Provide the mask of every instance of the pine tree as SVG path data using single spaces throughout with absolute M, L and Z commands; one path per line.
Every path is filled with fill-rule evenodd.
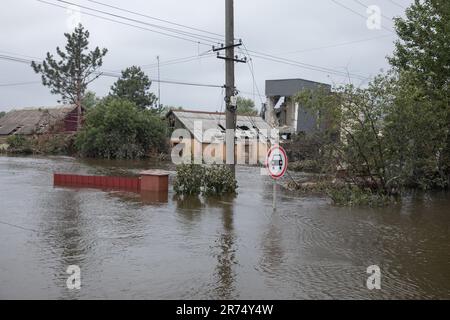
M 44 61 L 40 63 L 33 61 L 32 66 L 35 72 L 41 75 L 43 85 L 50 88 L 52 94 L 57 94 L 61 96 L 60 102 L 76 104 L 78 115 L 78 120 L 77 127 L 80 128 L 81 124 L 81 114 L 82 102 L 88 85 L 99 77 L 100 73 L 97 72 L 98 68 L 102 66 L 103 58 L 107 54 L 107 49 L 99 49 L 97 46 L 93 51 L 89 51 L 89 31 L 84 29 L 81 23 L 72 34 L 66 33 L 64 34 L 67 40 L 64 52 L 57 46 L 56 50 L 60 60 L 56 60 L 53 55 L 48 52 Z
M 114 84 L 111 88 L 112 92 L 112 96 L 127 100 L 135 103 L 138 108 L 143 109 L 151 108 L 158 113 L 159 109 L 154 105 L 157 99 L 155 95 L 149 91 L 152 83 L 147 75 L 142 71 L 140 67 L 132 66 L 122 71 L 121 77 Z

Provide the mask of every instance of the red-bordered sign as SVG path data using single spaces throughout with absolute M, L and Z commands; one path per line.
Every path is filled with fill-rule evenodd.
M 268 153 L 266 161 L 266 166 L 268 171 L 270 175 L 273 179 L 278 179 L 282 178 L 285 174 L 287 170 L 288 164 L 288 159 L 285 151 L 282 147 L 277 145 L 271 148 Z

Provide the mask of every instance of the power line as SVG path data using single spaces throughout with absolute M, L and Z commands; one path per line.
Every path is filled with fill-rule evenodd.
M 219 39 L 223 40 L 224 39 L 224 35 L 219 34 L 208 31 L 202 29 L 196 28 L 181 24 L 172 22 L 170 21 L 159 18 L 154 17 L 144 14 L 122 8 L 121 8 L 107 4 L 97 1 L 91 0 L 87 0 L 90 2 L 94 3 L 111 8 L 121 11 L 133 14 L 139 16 L 158 21 L 163 22 L 177 26 L 183 27 L 192 30 L 201 32 L 219 37 L 215 39 Z
M 205 87 L 216 88 L 221 88 L 224 86 L 222 85 L 206 84 L 193 82 L 189 82 L 174 80 L 164 80 L 150 79 L 152 82 L 170 84 L 182 85 L 191 86 Z M 122 76 L 119 74 L 108 72 L 99 71 L 98 74 L 101 76 L 116 78 L 120 78 Z
M 246 50 L 249 52 L 255 57 L 275 62 L 294 66 L 306 69 L 320 72 L 329 74 L 333 74 L 341 76 L 350 76 L 354 78 L 361 79 L 359 80 L 365 79 L 364 76 L 345 72 L 334 69 L 308 64 L 293 60 L 280 57 L 251 50 Z
M 375 37 L 345 42 L 325 46 L 308 48 L 304 49 L 287 52 L 283 53 L 279 53 L 279 54 L 284 55 L 288 55 L 292 54 L 308 52 L 313 51 L 322 50 L 326 49 L 339 47 L 344 46 L 371 41 L 376 40 L 383 38 L 392 37 L 392 33 L 388 35 L 383 35 Z
M 204 54 L 188 56 L 183 58 L 178 58 L 161 62 L 160 67 L 164 67 L 166 66 L 178 64 L 185 63 L 198 60 L 205 58 L 209 58 L 215 56 L 213 53 L 207 53 L 209 54 Z M 158 67 L 158 65 L 154 63 L 154 64 L 143 65 L 142 64 L 141 69 L 150 69 Z
M 39 84 L 42 82 L 38 81 L 29 81 L 27 82 L 10 83 L 4 84 L 0 84 L 0 87 L 10 87 L 19 86 L 35 84 Z
M 175 80 L 160 80 L 160 81 L 151 79 L 152 82 L 157 82 L 169 84 L 173 84 L 191 86 L 207 87 L 214 88 L 222 88 L 223 86 L 221 85 L 207 84 L 192 82 L 181 81 Z M 27 64 L 31 64 L 33 60 L 3 55 L 0 54 L 0 60 L 3 60 L 15 62 Z M 118 73 L 101 70 L 94 72 L 95 75 L 107 77 L 120 78 L 121 74 Z
M 1 60 L 5 60 L 14 62 L 30 64 L 33 61 L 28 59 L 23 58 L 15 57 L 7 55 L 0 54 L 0 58 Z
M 335 0 L 331 0 L 332 2 L 341 7 L 357 15 L 367 21 L 367 19 L 368 17 L 349 7 Z M 396 33 L 395 32 L 388 28 L 382 25 L 381 27 L 387 31 L 392 33 Z
M 242 45 L 250 58 L 250 62 L 248 65 L 250 71 L 252 76 L 253 84 L 254 88 L 256 87 L 257 92 L 261 102 L 261 104 L 265 104 L 264 103 L 261 97 L 262 97 L 258 86 L 256 80 L 254 66 L 252 57 L 251 57 L 245 44 Z
M 6 225 L 11 227 L 27 231 L 36 232 L 34 233 L 38 233 L 40 232 L 34 229 L 28 228 L 14 224 L 3 221 L 0 221 L 0 224 Z
M 354 2 L 363 7 L 366 9 L 370 7 L 359 0 L 353 0 Z M 391 22 L 392 22 L 393 19 L 392 18 L 385 15 L 381 13 L 381 17 L 382 17 L 387 20 Z
M 406 10 L 406 7 L 392 0 L 388 0 L 389 2 L 401 8 Z
M 289 64 L 308 69 L 323 72 L 330 73 L 347 76 L 348 75 L 340 71 L 334 70 L 327 68 L 305 64 L 297 61 L 289 61 L 283 58 L 268 55 L 260 53 L 257 54 L 262 55 L 265 57 L 257 56 L 256 57 L 268 60 L 272 60 L 276 59 L 278 60 L 274 62 L 283 62 L 279 60 L 283 60 Z M 102 19 L 114 22 L 145 30 L 158 33 L 162 33 L 161 32 L 142 27 L 107 18 L 100 16 L 88 13 L 83 13 L 92 16 Z M 203 43 L 201 42 L 197 42 L 193 40 L 180 37 L 173 35 L 171 35 L 164 33 L 161 34 L 174 37 L 196 43 L 198 43 L 209 46 L 210 44 Z M 63 6 L 59 6 L 59 5 L 42 0 L 36 0 L 48 4 L 63 8 L 66 8 Z M 99 12 L 107 14 L 112 15 L 112 14 L 102 11 L 94 9 L 89 8 L 89 9 L 98 11 Z M 57 0 L 64 3 L 73 4 L 70 2 L 61 0 Z M 129 20 L 139 22 L 145 24 L 145 22 L 133 19 Z M 84 8 L 88 8 L 80 5 L 79 7 Z M 117 15 L 113 16 L 122 17 Z
M 132 22 L 142 24 L 147 26 L 164 30 L 170 32 L 190 37 L 196 39 L 206 41 L 213 43 L 218 43 L 217 38 L 213 38 L 209 36 L 204 36 L 190 32 L 185 31 L 178 29 L 163 26 L 150 23 L 144 21 L 131 18 L 121 15 L 85 6 L 68 1 L 62 0 L 56 0 L 58 2 L 74 6 L 94 12 L 103 14 Z
M 207 43 L 190 39 L 175 35 L 162 32 L 144 27 L 128 23 L 105 17 L 90 13 L 86 12 L 83 12 L 79 11 L 85 15 L 90 16 L 97 18 L 115 23 L 124 25 L 129 26 L 134 28 L 151 32 L 159 34 L 178 39 L 186 41 L 197 44 L 201 44 L 210 47 L 212 43 Z M 36 0 L 36 1 L 49 5 L 61 8 L 66 10 L 68 8 L 67 7 L 46 1 L 42 0 Z

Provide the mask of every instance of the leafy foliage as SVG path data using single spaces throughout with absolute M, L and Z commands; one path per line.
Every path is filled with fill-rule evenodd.
M 21 154 L 29 154 L 33 152 L 31 143 L 30 142 L 25 136 L 21 135 L 10 135 L 6 140 L 6 141 L 8 145 L 8 152 L 16 153 Z
M 204 168 L 200 165 L 192 164 L 183 164 L 177 167 L 177 174 L 176 178 L 174 182 L 174 190 L 177 194 L 182 195 L 198 195 L 201 193 L 205 172 Z
M 78 135 L 76 141 L 76 146 L 81 155 L 88 157 L 98 157 L 112 159 L 131 159 L 146 157 L 150 151 L 161 151 L 165 150 L 166 137 L 166 130 L 165 123 L 158 117 L 147 110 L 140 110 L 133 102 L 110 97 L 103 100 L 94 108 L 87 113 L 85 124 L 82 131 Z
M 362 206 L 379 207 L 384 206 L 395 201 L 395 198 L 380 192 L 369 189 L 364 189 L 354 185 L 348 185 L 337 188 L 327 188 L 327 193 L 330 197 L 333 203 L 334 204 L 340 206 Z
M 335 117 L 340 125 L 341 137 L 338 141 L 325 143 L 322 149 L 327 151 L 328 157 L 324 157 L 328 165 L 327 169 L 334 171 L 338 168 L 346 169 L 348 182 L 365 189 L 369 188 L 385 194 L 394 194 L 404 187 L 410 187 L 426 189 L 448 187 L 448 164 L 442 156 L 446 146 L 447 134 L 445 112 L 428 97 L 422 88 L 416 86 L 414 76 L 410 74 L 392 72 L 378 77 L 365 90 L 350 85 L 336 89 L 336 94 L 324 95 L 319 92 L 304 92 L 295 97 L 298 101 L 320 113 L 325 109 Z M 322 101 L 319 103 L 309 103 L 312 101 Z
M 442 124 L 442 120 L 446 121 L 446 133 L 443 133 L 447 139 L 445 148 L 440 155 L 441 161 L 450 163 L 450 46 L 450 1 L 434 0 L 415 0 L 411 6 L 406 10 L 406 18 L 395 18 L 397 33 L 399 37 L 394 54 L 389 60 L 397 72 L 410 74 L 410 84 L 419 88 L 421 96 L 429 101 L 439 116 L 444 117 L 437 123 Z M 423 134 L 428 134 L 427 129 Z
M 406 10 L 406 18 L 395 18 L 396 29 L 399 39 L 396 43 L 396 48 L 393 57 L 390 58 L 390 63 L 398 70 L 413 72 L 420 78 L 419 84 L 426 86 L 428 89 L 433 91 L 437 89 L 444 90 L 448 93 L 450 77 L 450 2 L 439 0 L 415 0 L 411 7 Z
M 111 88 L 112 92 L 111 95 L 119 98 L 128 100 L 136 104 L 137 107 L 141 109 L 146 109 L 151 108 L 159 113 L 159 110 L 155 103 L 157 99 L 155 95 L 149 91 L 152 83 L 147 75 L 142 71 L 140 67 L 133 66 L 122 71 L 121 78 L 117 80 Z
M 253 100 L 244 98 L 242 97 L 238 97 L 237 100 L 237 114 L 239 115 L 252 116 L 256 116 L 258 113 L 257 109 L 255 108 L 255 104 Z
M 5 117 L 6 112 L 2 111 L 1 113 L 0 111 L 0 117 L 1 119 L 4 115 Z
M 206 168 L 195 164 L 184 164 L 177 167 L 177 176 L 174 183 L 174 189 L 177 194 L 182 195 L 198 195 L 202 194 L 206 196 L 217 196 L 236 193 L 237 188 L 237 183 L 232 173 L 228 167 L 223 165 L 214 165 Z
M 101 100 L 101 99 L 96 96 L 95 92 L 91 91 L 87 91 L 82 100 L 82 106 L 87 110 L 94 108 Z
M 204 194 L 210 196 L 216 196 L 226 194 L 232 194 L 236 192 L 237 188 L 237 182 L 228 166 L 222 165 L 213 165 L 213 166 L 206 168 L 204 180 Z
M 53 134 L 49 134 L 39 135 L 32 138 L 31 142 L 33 146 L 34 153 L 40 154 L 51 155 L 73 155 L 75 152 L 74 148 L 75 136 L 71 134 Z

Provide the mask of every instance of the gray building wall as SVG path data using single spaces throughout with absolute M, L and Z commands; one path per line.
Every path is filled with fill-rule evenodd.
M 267 98 L 270 99 L 281 97 L 286 97 L 285 104 L 281 110 L 278 110 L 278 118 L 280 127 L 286 126 L 291 127 L 296 132 L 301 132 L 310 133 L 317 130 L 317 116 L 303 106 L 298 105 L 298 112 L 297 123 L 294 128 L 295 104 L 291 98 L 301 91 L 304 90 L 311 90 L 323 88 L 327 91 L 331 92 L 331 85 L 326 84 L 302 79 L 283 79 L 279 80 L 267 80 L 265 89 Z
M 289 97 L 293 96 L 299 92 L 306 89 L 316 89 L 322 87 L 331 92 L 331 85 L 302 79 L 283 79 L 281 80 L 266 80 L 266 96 L 274 97 L 275 96 L 282 96 Z

